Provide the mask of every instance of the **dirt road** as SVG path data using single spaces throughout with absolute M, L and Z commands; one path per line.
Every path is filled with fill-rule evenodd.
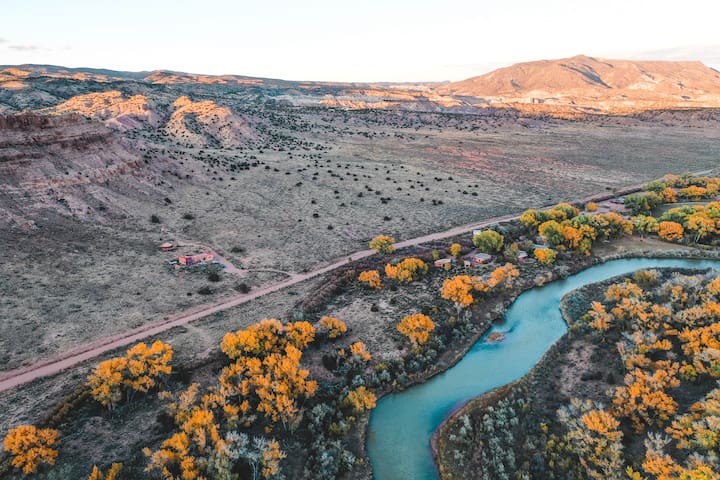
M 0 393 L 39 378 L 56 374 L 66 369 L 110 351 L 161 333 L 175 327 L 181 326 L 213 314 L 245 303 L 257 298 L 330 272 L 347 264 L 351 261 L 366 258 L 374 254 L 375 250 L 363 250 L 346 256 L 332 263 L 309 272 L 293 274 L 287 280 L 246 293 L 231 296 L 212 304 L 196 308 L 171 317 L 109 337 L 98 340 L 69 351 L 60 357 L 18 369 L 0 372 Z M 403 248 L 452 237 L 470 232 L 475 229 L 485 228 L 498 223 L 519 218 L 519 214 L 510 214 L 452 228 L 448 230 L 398 242 L 395 248 Z M 582 203 L 592 200 L 599 201 L 614 196 L 602 193 L 576 201 Z M 618 196 L 640 190 L 642 186 L 636 185 L 614 193 Z

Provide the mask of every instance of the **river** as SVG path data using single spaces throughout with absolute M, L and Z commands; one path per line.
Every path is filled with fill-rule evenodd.
M 368 430 L 367 449 L 375 480 L 437 480 L 438 476 L 430 448 L 430 438 L 438 426 L 454 408 L 483 393 L 516 380 L 526 374 L 540 359 L 550 346 L 566 332 L 566 326 L 560 312 L 560 301 L 565 294 L 586 284 L 602 281 L 615 276 L 646 268 L 720 268 L 720 261 L 677 259 L 650 259 L 638 258 L 614 260 L 591 267 L 567 278 L 523 292 L 508 310 L 502 322 L 494 325 L 485 335 L 495 332 L 506 333 L 506 338 L 500 343 L 486 343 L 484 337 L 474 344 L 470 351 L 452 368 L 422 384 L 414 386 L 404 391 L 383 397 L 372 412 Z

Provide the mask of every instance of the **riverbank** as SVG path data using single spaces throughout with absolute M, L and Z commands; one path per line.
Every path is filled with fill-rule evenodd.
M 485 318 L 480 329 L 471 336 L 453 344 L 432 367 L 414 376 L 411 383 L 404 389 L 423 384 L 444 373 L 461 361 L 481 338 L 486 335 L 495 324 L 503 318 L 506 310 L 522 293 L 535 287 L 539 284 L 546 284 L 580 272 L 594 265 L 617 258 L 648 257 L 666 255 L 670 257 L 693 258 L 712 258 L 708 252 L 655 240 L 636 241 L 630 236 L 608 244 L 600 245 L 598 254 L 592 257 L 569 255 L 550 268 L 535 265 L 531 268 L 524 267 L 514 289 L 509 292 L 503 292 L 497 297 L 477 305 L 472 315 L 477 318 Z M 366 445 L 369 425 L 364 423 L 362 431 L 355 434 L 356 446 Z M 368 460 L 367 467 L 362 469 L 362 475 L 353 478 L 372 478 L 372 472 L 366 449 L 362 448 L 362 456 Z M 390 389 L 384 389 L 379 397 L 396 394 L 397 391 Z M 502 310 L 497 309 L 498 304 L 503 306 Z
M 518 381 L 491 391 L 469 401 L 446 417 L 433 435 L 432 446 L 442 480 L 466 478 L 502 478 L 494 468 L 509 464 L 521 467 L 521 458 L 524 454 L 522 471 L 531 473 L 531 478 L 552 478 L 533 470 L 533 462 L 521 449 L 537 449 L 538 443 L 555 446 L 559 440 L 548 435 L 548 423 L 539 419 L 552 419 L 557 409 L 574 397 L 589 398 L 596 401 L 605 400 L 604 392 L 624 376 L 622 364 L 618 365 L 613 352 L 596 348 L 586 337 L 574 333 L 573 327 L 549 348 L 540 361 Z M 513 453 L 499 460 L 492 455 L 505 455 L 489 446 L 484 450 L 487 440 L 497 441 L 497 437 L 487 432 L 482 433 L 484 423 L 499 419 L 503 422 L 514 440 L 503 446 Z M 667 258 L 692 258 L 717 260 L 718 252 L 666 248 L 663 256 Z M 580 311 L 587 311 L 587 304 L 568 312 L 568 303 L 564 300 L 561 305 L 563 321 L 570 326 Z M 618 252 L 598 259 L 598 263 L 608 262 L 619 257 Z M 562 453 L 544 451 L 544 455 L 556 455 L 559 462 L 563 457 Z M 626 251 L 623 258 L 638 256 L 639 251 Z M 518 423 L 522 428 L 511 428 L 512 421 Z M 480 477 L 480 472 L 487 475 L 488 471 L 495 472 L 488 476 Z M 658 252 L 653 247 L 652 252 L 658 257 Z

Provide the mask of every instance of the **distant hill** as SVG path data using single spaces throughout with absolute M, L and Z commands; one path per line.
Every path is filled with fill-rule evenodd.
M 87 116 L 100 117 L 110 125 L 131 128 L 140 124 L 157 124 L 161 113 L 152 105 L 163 104 L 168 108 L 181 95 L 210 97 L 232 95 L 234 99 L 251 104 L 260 104 L 266 101 L 297 106 L 322 106 L 349 109 L 372 109 L 493 114 L 498 109 L 508 109 L 524 113 L 563 116 L 591 114 L 631 114 L 653 110 L 690 110 L 720 107 L 720 72 L 697 62 L 607 60 L 580 55 L 572 58 L 521 63 L 455 83 L 353 83 L 290 81 L 233 75 L 208 75 L 160 70 L 144 72 L 124 72 L 100 69 L 37 65 L 0 66 L 0 114 L 48 108 L 55 113 L 77 112 Z M 235 144 L 236 138 L 231 135 L 225 139 Z
M 674 108 L 713 107 L 720 106 L 720 72 L 696 62 L 607 60 L 580 55 L 575 57 L 556 60 L 546 60 L 515 64 L 483 75 L 438 87 L 437 92 L 444 95 L 481 99 L 488 103 L 521 104 L 543 104 L 602 110 L 642 110 L 656 108 Z

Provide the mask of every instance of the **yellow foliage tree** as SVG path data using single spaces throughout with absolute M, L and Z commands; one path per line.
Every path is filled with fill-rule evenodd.
M 456 243 L 454 243 L 450 246 L 449 251 L 450 255 L 454 257 L 458 257 L 460 253 L 462 248 L 460 244 Z
M 280 471 L 280 461 L 285 458 L 286 454 L 280 450 L 280 444 L 276 441 L 271 441 L 267 443 L 267 447 L 262 450 L 262 459 L 261 463 L 262 469 L 262 474 L 265 479 L 269 479 L 275 477 Z
M 4 449 L 12 455 L 12 465 L 17 468 L 22 469 L 24 474 L 30 474 L 35 472 L 40 465 L 45 464 L 54 465 L 58 455 L 57 449 L 52 448 L 56 445 L 59 435 L 59 431 L 52 429 L 39 429 L 31 425 L 21 425 L 17 427 L 9 430 L 4 440 Z
M 158 379 L 171 373 L 172 368 L 170 364 L 174 352 L 170 345 L 158 340 L 148 348 L 146 344 L 142 342 L 130 348 L 125 357 L 117 357 L 99 363 L 95 370 L 88 378 L 88 382 L 93 398 L 112 411 L 124 399 L 123 386 L 127 390 L 129 399 L 136 392 L 147 392 L 156 385 Z
M 585 206 L 585 210 L 589 212 L 593 212 L 597 211 L 598 207 L 597 203 L 593 202 L 588 202 Z
M 323 316 L 320 320 L 320 325 L 327 330 L 328 334 L 328 338 L 333 339 L 337 338 L 347 331 L 347 328 L 344 322 L 334 317 L 327 316 Z
M 170 365 L 173 355 L 173 350 L 170 345 L 158 340 L 148 348 L 146 344 L 142 342 L 134 346 L 127 351 L 127 375 L 123 383 L 133 391 L 147 392 L 156 385 L 156 379 L 164 375 L 169 375 L 172 369 Z
M 87 480 L 118 480 L 118 476 L 123 467 L 123 463 L 113 463 L 107 473 L 103 474 L 102 470 L 96 465 L 93 466 L 93 469 Z
M 370 248 L 375 250 L 379 253 L 384 254 L 389 254 L 395 252 L 394 242 L 395 244 L 395 238 L 385 235 L 378 235 L 371 240 L 369 244 Z
M 287 344 L 291 345 L 300 350 L 302 350 L 314 341 L 315 331 L 314 327 L 308 322 L 302 321 L 288 323 L 284 328 L 284 333 L 287 340 Z
M 91 390 L 91 395 L 104 406 L 112 410 L 122 401 L 123 395 L 122 387 L 124 380 L 123 373 L 127 366 L 127 360 L 124 356 L 107 360 L 99 363 L 95 370 L 89 377 L 88 384 Z
M 367 270 L 369 271 L 364 271 L 359 274 L 358 279 L 359 281 L 364 282 L 371 288 L 382 288 L 382 283 L 379 272 L 376 270 Z
M 664 221 L 659 223 L 658 228 L 658 235 L 663 239 L 670 241 L 674 241 L 681 240 L 684 235 L 684 227 L 680 224 L 676 222 L 668 221 Z
M 458 313 L 464 308 L 470 306 L 473 302 L 472 292 L 474 285 L 473 279 L 467 275 L 461 275 L 446 279 L 443 282 L 441 290 L 441 294 L 442 298 L 452 301 L 457 309 Z
M 350 351 L 353 360 L 357 361 L 368 362 L 373 356 L 368 352 L 364 343 L 360 341 L 353 343 L 350 347 Z
M 588 315 L 591 319 L 589 326 L 601 332 L 605 332 L 612 326 L 613 316 L 607 312 L 605 308 L 601 303 L 595 301 L 591 303 L 591 308 L 588 312 Z
M 583 402 L 577 399 L 572 399 L 570 405 L 561 408 L 558 412 L 558 418 L 568 431 L 566 438 L 572 447 L 572 451 L 578 455 L 581 464 L 584 468 L 584 478 L 596 480 L 616 480 L 621 478 L 622 464 L 622 442 L 623 432 L 619 429 L 620 423 L 613 415 L 589 400 Z
M 678 195 L 683 198 L 687 198 L 694 201 L 697 201 L 708 196 L 708 191 L 706 188 L 693 185 L 682 189 L 678 190 Z
M 678 404 L 666 391 L 666 389 L 679 387 L 680 383 L 677 377 L 679 366 L 678 362 L 658 361 L 655 365 L 655 370 L 651 372 L 636 367 L 625 376 L 625 385 L 616 388 L 613 402 L 616 414 L 630 418 L 636 430 L 641 432 L 648 425 L 656 424 L 661 426 L 666 422 L 676 413 Z
M 547 248 L 539 248 L 534 250 L 533 254 L 540 264 L 545 265 L 549 265 L 555 262 L 556 257 L 556 253 L 554 250 Z
M 400 282 L 409 283 L 423 277 L 428 272 L 428 265 L 420 259 L 410 257 L 403 260 L 396 265 L 386 264 L 385 271 L 387 276 Z
M 244 400 L 248 399 L 256 403 L 255 410 L 265 416 L 273 424 L 280 421 L 286 426 L 299 414 L 298 399 L 312 397 L 317 389 L 317 382 L 308 379 L 309 371 L 300 367 L 301 351 L 289 343 L 282 352 L 272 353 L 262 359 L 247 357 L 239 357 L 237 361 L 224 369 L 220 377 L 221 390 L 226 398 L 230 396 L 238 396 L 238 400 Z
M 428 341 L 429 339 L 430 332 L 435 329 L 435 324 L 429 317 L 423 314 L 415 314 L 404 317 L 396 329 L 408 338 L 414 346 L 422 345 Z
M 289 323 L 285 326 L 279 321 L 275 319 L 265 319 L 260 322 L 252 325 L 245 329 L 227 333 L 221 343 L 221 349 L 231 360 L 244 355 L 259 356 L 280 352 L 289 344 L 299 349 L 303 349 L 313 341 L 315 333 L 314 327 L 307 322 L 301 322 Z
M 673 188 L 669 187 L 666 187 L 660 194 L 662 198 L 665 203 L 676 203 L 677 201 L 677 193 Z
M 355 389 L 350 391 L 343 401 L 344 404 L 350 406 L 355 414 L 361 414 L 376 407 L 377 396 L 364 386 L 360 386 Z

